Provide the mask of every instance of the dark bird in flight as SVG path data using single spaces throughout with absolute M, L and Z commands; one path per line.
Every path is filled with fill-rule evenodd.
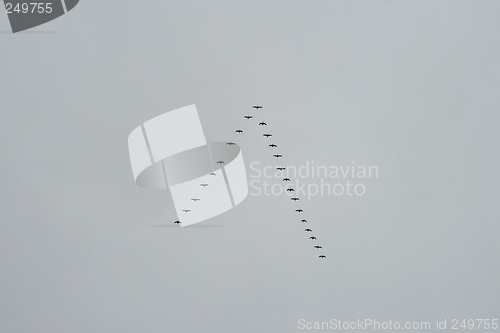
M 292 192 L 296 191 L 292 188 L 288 188 L 287 191 Z
M 282 171 L 286 169 L 285 167 L 278 167 L 275 169 Z
M 303 212 L 303 210 L 301 209 L 297 209 L 294 211 L 299 212 Z
M 326 256 L 324 255 L 320 255 L 319 258 L 326 258 Z
M 225 143 L 228 145 L 235 145 L 235 143 L 230 141 L 230 142 Z
M 310 229 L 306 229 L 303 231 L 308 232 L 312 232 L 312 230 Z
M 243 133 L 243 130 L 239 129 L 238 129 L 234 132 L 239 133 Z
M 267 126 L 267 123 L 263 122 L 260 122 L 259 125 L 263 126 Z
M 297 197 L 292 197 L 291 200 L 293 201 L 297 201 L 300 199 Z
M 308 239 L 314 240 L 318 239 L 314 236 L 313 236 Z
M 290 179 L 288 178 L 283 178 L 283 181 L 290 181 Z
M 274 154 L 273 156 L 277 158 L 281 158 L 283 156 L 280 154 Z
M 277 145 L 273 143 L 269 145 L 269 147 L 276 148 L 277 146 Z
M 321 246 L 316 245 L 315 247 L 314 245 L 315 248 L 320 249 L 323 247 Z
M 302 219 L 301 222 L 303 223 L 307 223 L 307 220 L 306 219 Z
M 205 187 L 209 185 L 206 183 L 201 183 L 200 186 L 201 186 Z
M 244 117 L 247 119 L 251 119 L 254 117 L 251 115 L 245 115 Z
M 182 223 L 178 220 L 174 221 L 174 224 L 180 224 Z
M 259 105 L 254 105 L 253 108 L 256 109 L 260 109 L 263 107 Z
M 272 136 L 272 134 L 266 133 L 265 133 L 262 135 L 268 137 Z
M 182 210 L 187 213 L 191 211 L 188 209 L 184 209 L 186 210 Z
M 208 174 L 211 176 L 216 176 L 216 173 L 212 172 Z
M 192 198 L 191 200 L 195 202 L 201 200 L 198 198 Z
M 217 161 L 217 164 L 225 164 L 225 162 L 221 160 Z

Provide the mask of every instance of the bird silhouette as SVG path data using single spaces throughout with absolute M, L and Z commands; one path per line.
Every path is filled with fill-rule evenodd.
M 292 188 L 289 188 L 285 191 L 292 192 L 296 191 Z
M 261 109 L 263 107 L 259 105 L 254 105 L 253 108 L 259 110 L 257 109 Z
M 216 173 L 212 172 L 208 174 L 211 176 L 216 176 Z
M 277 146 L 277 145 L 272 143 L 272 144 L 269 145 L 269 147 L 276 148 Z
M 247 119 L 251 119 L 254 117 L 251 115 L 245 115 L 244 117 Z
M 321 246 L 316 245 L 315 247 L 314 245 L 315 248 L 320 249 L 323 247 Z
M 186 210 L 182 210 L 187 213 L 191 211 L 188 209 L 184 209 Z
M 290 181 L 290 179 L 288 178 L 283 178 L 283 181 Z
M 201 183 L 200 186 L 206 187 L 209 185 L 206 183 Z
M 309 237 L 309 239 L 314 240 L 318 239 L 314 236 L 311 237 Z
M 175 223 L 173 224 L 181 224 L 181 222 L 177 220 L 173 222 Z
M 217 161 L 217 164 L 225 164 L 225 162 L 221 160 Z
M 191 198 L 191 200 L 195 202 L 201 200 L 198 198 Z
M 225 143 L 228 145 L 235 145 L 235 143 L 230 141 L 230 142 Z
M 273 156 L 277 158 L 281 158 L 283 156 L 280 154 L 274 154 Z
M 292 197 L 291 200 L 293 201 L 297 201 L 300 199 L 297 197 Z
M 239 129 L 238 129 L 234 132 L 239 133 L 243 133 L 243 130 Z
M 319 258 L 326 258 L 326 256 L 324 255 L 320 255 Z
M 297 209 L 294 211 L 299 212 L 303 212 L 303 210 L 301 209 Z
M 266 133 L 265 133 L 262 135 L 268 137 L 272 136 L 272 134 Z
M 286 169 L 285 167 L 278 167 L 275 169 L 282 171 Z
M 312 230 L 307 228 L 308 229 L 303 230 L 306 232 L 312 232 Z
M 307 223 L 307 220 L 306 219 L 302 219 L 301 222 L 303 223 Z
M 259 125 L 262 126 L 267 126 L 267 123 L 263 122 L 260 122 Z

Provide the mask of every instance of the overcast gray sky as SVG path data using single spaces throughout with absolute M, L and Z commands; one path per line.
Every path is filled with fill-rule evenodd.
M 496 1 L 174 1 L 155 2 L 82 0 L 69 14 L 26 32 L 12 35 L 6 14 L 0 14 L 0 170 L 0 332 L 253 332 L 296 332 L 298 319 L 312 321 L 371 319 L 406 322 L 499 317 L 499 149 L 500 2 Z M 202 223 L 223 227 L 178 229 L 150 226 L 171 224 L 176 217 L 169 191 L 143 190 L 134 184 L 126 140 L 133 128 L 162 113 L 195 103 L 208 141 L 236 141 L 241 147 L 249 175 L 251 162 L 273 163 L 259 128 L 248 128 L 240 138 L 233 131 L 245 125 L 243 117 L 255 103 L 263 104 L 257 119 L 267 121 L 287 165 L 301 165 L 309 161 L 328 166 L 377 165 L 380 177 L 363 181 L 367 188 L 364 196 L 319 196 L 300 202 L 328 258 L 320 260 L 286 197 L 250 196 L 233 210 Z

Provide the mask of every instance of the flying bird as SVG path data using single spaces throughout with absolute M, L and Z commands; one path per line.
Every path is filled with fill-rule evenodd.
M 312 232 L 312 230 L 310 229 L 306 229 L 303 231 L 308 232 Z
M 294 211 L 299 212 L 303 212 L 303 210 L 301 209 L 297 209 Z
M 182 210 L 187 213 L 191 211 L 188 209 L 184 209 L 186 210 Z
M 290 181 L 290 179 L 288 178 L 283 178 L 283 181 Z
M 228 145 L 235 145 L 235 143 L 230 141 L 230 142 L 225 143 Z
M 253 108 L 256 109 L 260 109 L 263 107 L 259 105 L 254 105 Z
M 292 192 L 296 191 L 292 188 L 288 188 L 287 191 Z
M 276 148 L 277 146 L 277 145 L 273 143 L 269 145 L 269 147 Z M 284 168 L 283 167 L 283 169 L 284 169 Z
M 314 236 L 311 237 L 309 237 L 309 239 L 314 240 L 318 239 Z
M 326 258 L 326 256 L 324 255 L 320 255 L 319 258 Z
M 259 125 L 263 126 L 267 126 L 267 123 L 263 122 L 260 122 Z
M 285 167 L 278 167 L 275 169 L 282 171 L 286 169 Z
M 243 133 L 243 130 L 239 129 L 238 129 L 234 132 L 239 133 Z
M 182 223 L 178 220 L 174 221 L 174 224 L 180 224 Z
M 300 199 L 297 197 L 292 197 L 291 200 L 293 201 L 297 201 Z
M 191 200 L 195 202 L 201 200 L 198 198 L 192 198 Z
M 200 186 L 201 186 L 205 187 L 209 185 L 206 183 L 201 183 Z
M 272 134 L 266 133 L 265 133 L 262 135 L 268 137 L 272 136 Z
M 281 158 L 283 156 L 280 154 L 274 154 L 273 156 L 277 158 Z
M 247 119 L 251 119 L 254 117 L 251 115 L 245 115 L 244 117 Z
M 306 219 L 302 219 L 301 222 L 303 223 L 307 223 L 307 220 Z
M 208 174 L 211 176 L 216 176 L 216 173 L 212 172 Z
M 225 162 L 221 160 L 217 161 L 217 164 L 225 164 Z
M 320 249 L 323 247 L 321 246 L 317 246 L 319 245 L 313 247 L 316 247 L 314 248 Z

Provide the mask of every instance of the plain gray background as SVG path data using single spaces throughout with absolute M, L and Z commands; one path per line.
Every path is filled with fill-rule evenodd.
M 0 151 L 1 155 L 0 230 L 0 332 L 296 332 L 298 318 L 310 321 L 373 319 L 406 322 L 499 317 L 499 143 L 500 5 L 498 1 L 161 1 L 157 2 L 117 1 L 83 1 L 65 16 L 24 33 L 11 34 L 7 16 L 0 13 Z M 302 165 L 308 160 L 324 165 L 378 165 L 381 176 L 366 182 L 367 192 L 363 197 L 317 197 L 302 204 L 328 258 L 319 260 L 286 198 L 248 197 L 240 206 L 203 224 L 223 227 L 178 229 L 149 226 L 169 224 L 176 218 L 169 192 L 144 190 L 134 184 L 128 155 L 127 136 L 137 125 L 159 114 L 196 103 L 208 141 L 236 141 L 241 145 L 246 164 L 272 161 L 258 128 L 249 128 L 240 139 L 234 134 L 255 102 L 264 105 L 256 120 L 267 121 L 286 164 Z

